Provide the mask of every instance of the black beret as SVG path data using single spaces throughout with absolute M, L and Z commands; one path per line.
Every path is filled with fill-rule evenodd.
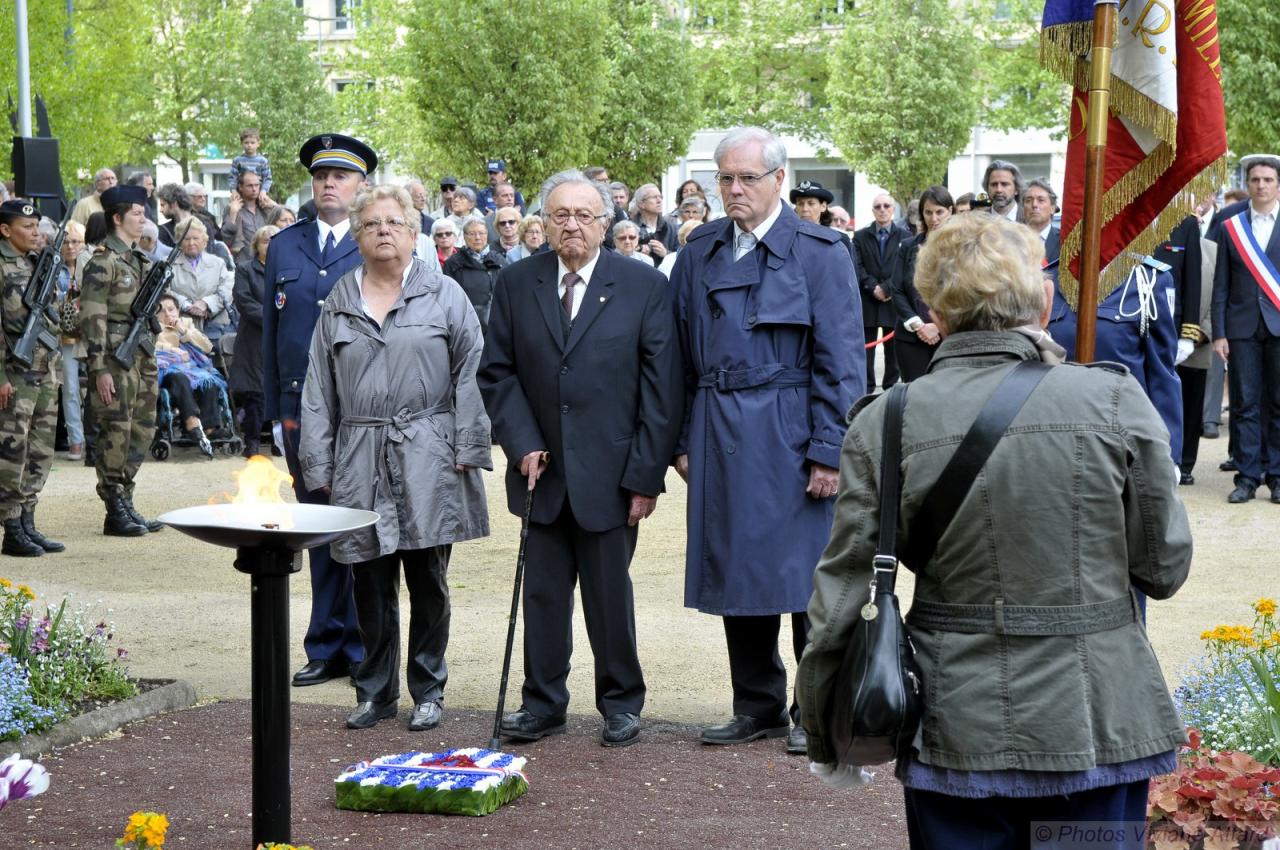
M 39 210 L 29 201 L 22 199 L 9 199 L 0 204 L 0 220 L 7 221 L 16 218 L 30 218 L 38 221 L 41 217 Z
M 145 206 L 148 200 L 146 191 L 142 186 L 124 185 L 116 185 L 103 192 L 101 196 L 101 202 L 105 210 L 123 204 L 135 204 Z

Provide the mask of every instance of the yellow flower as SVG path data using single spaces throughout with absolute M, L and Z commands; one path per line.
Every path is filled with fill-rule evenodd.
M 19 594 L 30 600 L 34 600 L 37 596 L 30 587 L 24 584 L 20 584 L 18 587 Z
M 1275 614 L 1277 609 L 1277 604 L 1274 599 L 1266 598 L 1261 598 L 1254 603 L 1254 609 L 1257 614 L 1263 616 L 1271 616 Z
M 5 578 L 0 578 L 0 588 L 7 590 L 13 586 L 11 581 Z

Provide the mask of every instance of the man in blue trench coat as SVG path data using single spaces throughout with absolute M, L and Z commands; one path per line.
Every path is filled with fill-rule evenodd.
M 687 402 L 676 467 L 689 484 L 685 606 L 723 617 L 733 689 L 733 719 L 702 731 L 704 744 L 732 744 L 788 734 L 788 752 L 805 752 L 804 729 L 791 727 L 786 694 L 787 677 L 777 648 L 782 614 L 791 613 L 795 659 L 799 660 L 809 631 L 805 613 L 812 590 L 812 574 L 829 536 L 847 411 L 864 390 L 865 374 L 861 313 L 851 255 L 834 231 L 803 221 L 781 201 L 786 165 L 785 146 L 761 128 L 747 127 L 731 131 L 715 150 L 718 182 L 727 217 L 695 229 L 678 258 L 670 280 L 685 366 Z

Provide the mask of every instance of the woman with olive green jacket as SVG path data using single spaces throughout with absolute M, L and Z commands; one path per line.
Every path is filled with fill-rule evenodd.
M 911 754 L 898 760 L 913 848 L 1023 847 L 1032 822 L 1054 819 L 1145 821 L 1146 781 L 1173 768 L 1173 752 L 1186 738 L 1130 590 L 1131 585 L 1157 600 L 1171 597 L 1187 577 L 1192 543 L 1162 420 L 1124 367 L 1063 364 L 1050 369 L 995 448 L 916 581 L 907 623 L 924 683 L 924 713 Z M 909 541 L 920 504 L 1002 378 L 1021 360 L 1058 361 L 1062 350 L 1041 330 L 1049 303 L 1039 271 L 1039 240 L 1027 228 L 990 216 L 957 216 L 935 232 L 921 252 L 915 281 L 945 336 L 926 374 L 910 385 L 903 424 L 900 541 Z M 866 601 L 878 531 L 879 471 L 885 403 L 871 402 L 853 418 L 842 449 L 840 489 L 831 540 L 817 568 L 809 613 L 812 629 L 796 685 L 815 773 L 828 773 L 835 758 L 824 719 L 832 688 L 857 612 Z M 1141 848 L 1141 842 L 1096 845 Z

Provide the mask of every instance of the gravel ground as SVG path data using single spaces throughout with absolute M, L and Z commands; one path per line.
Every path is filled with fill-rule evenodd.
M 3 559 L 0 576 L 29 583 L 41 596 L 56 599 L 65 594 L 113 620 L 135 676 L 190 679 L 204 700 L 248 697 L 248 578 L 233 571 L 231 553 L 167 530 L 141 539 L 104 538 L 100 533 L 103 512 L 93 492 L 93 470 L 60 460 L 52 473 L 39 513 L 41 529 L 68 544 L 67 553 L 28 560 Z M 721 721 L 729 715 L 730 695 L 722 629 L 717 619 L 682 608 L 685 487 L 673 473 L 654 517 L 644 523 L 633 568 L 640 645 L 649 691 L 645 720 L 661 729 Z M 1204 441 L 1197 485 L 1180 490 L 1190 510 L 1197 549 L 1191 577 L 1177 598 L 1150 606 L 1150 638 L 1172 686 L 1181 667 L 1200 653 L 1199 632 L 1220 623 L 1251 621 L 1250 603 L 1259 596 L 1280 593 L 1273 560 L 1280 508 L 1261 499 L 1238 507 L 1225 503 L 1231 476 L 1216 470 L 1227 440 Z M 495 699 L 518 539 L 518 519 L 505 513 L 498 474 L 487 475 L 493 536 L 454 547 L 450 580 L 454 605 L 447 704 L 450 716 L 462 709 L 481 726 Z M 147 515 L 215 499 L 233 486 L 231 474 L 243 462 L 237 458 L 206 461 L 180 449 L 167 463 L 147 461 L 140 474 L 136 503 Z M 293 691 L 294 702 L 326 705 L 297 713 L 304 728 L 317 723 L 347 741 L 339 721 L 355 697 L 344 681 Z M 589 649 L 579 614 L 575 627 L 578 664 L 569 678 L 581 734 L 595 736 Z M 648 736 L 650 741 L 616 758 L 621 765 L 640 758 L 654 770 L 688 752 L 701 752 L 690 729 Z M 146 802 L 132 781 L 93 772 L 76 781 L 98 789 L 92 809 L 129 812 Z M 692 824 L 670 820 L 670 814 L 702 819 L 697 828 L 712 829 L 719 818 L 745 816 L 751 808 L 720 794 L 727 808 L 720 812 L 704 804 L 654 815 L 654 828 L 665 841 Z M 601 783 L 589 782 L 567 797 L 596 796 L 598 803 L 574 809 L 573 828 L 608 829 L 623 801 Z M 300 641 L 309 612 L 309 580 L 305 569 L 291 580 L 292 665 L 305 663 Z M 690 769 L 700 782 L 734 786 L 733 753 L 718 751 Z M 889 824 L 899 810 L 877 791 L 854 807 Z M 806 779 L 787 799 L 827 808 L 840 806 Z M 782 759 L 778 742 L 737 751 L 765 756 L 794 773 L 802 761 Z M 198 795 L 180 793 L 169 809 L 216 805 L 222 791 Z M 758 827 L 776 830 L 758 846 L 790 846 L 786 829 L 760 821 Z M 51 797 L 40 818 L 47 828 L 74 814 L 65 810 L 55 814 Z M 246 789 L 224 807 L 229 820 L 244 816 Z M 512 695 L 518 703 L 520 640 L 517 636 Z M 905 611 L 912 591 L 909 573 L 899 583 Z M 576 751 L 547 744 L 558 757 L 577 758 Z M 606 758 L 591 740 L 587 763 Z M 836 846 L 817 833 L 805 846 Z M 301 750 L 294 760 L 300 769 L 312 769 Z M 852 841 L 851 846 L 897 846 L 890 843 Z M 394 750 L 374 745 L 360 757 Z M 578 783 L 593 768 L 578 765 Z M 496 829 L 505 819 L 477 821 Z M 509 829 L 494 832 L 510 844 Z M 902 835 L 900 822 L 887 835 Z M 120 751 L 121 757 L 150 749 Z M 146 743 L 160 745 L 148 731 Z

